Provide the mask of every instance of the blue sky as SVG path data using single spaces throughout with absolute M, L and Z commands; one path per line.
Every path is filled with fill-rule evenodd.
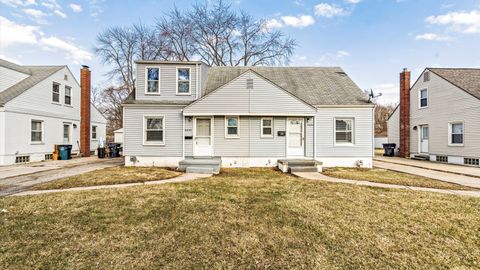
M 412 70 L 414 79 L 426 67 L 480 67 L 480 0 L 318 0 L 314 1 L 300 0 L 232 0 L 234 8 L 243 9 L 258 17 L 268 19 L 270 27 L 280 28 L 298 41 L 299 46 L 291 62 L 291 66 L 341 66 L 362 89 L 373 89 L 385 95 L 378 100 L 385 103 L 398 102 L 398 74 L 404 66 Z M 103 75 L 107 69 L 93 53 L 96 34 L 106 27 L 128 25 L 140 22 L 151 25 L 158 16 L 168 11 L 175 4 L 180 8 L 187 8 L 195 1 L 146 0 L 142 1 L 126 0 L 0 0 L 0 58 L 27 65 L 44 65 L 67 64 L 78 78 L 80 64 L 88 64 L 93 70 L 93 85 L 105 85 L 109 83 Z

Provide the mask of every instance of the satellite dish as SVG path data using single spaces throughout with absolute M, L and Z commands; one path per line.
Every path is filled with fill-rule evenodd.
M 368 102 L 370 102 L 374 99 L 378 98 L 378 97 L 382 96 L 382 93 L 378 93 L 377 95 L 374 94 L 373 89 L 370 89 L 370 93 L 368 94 L 368 98 L 369 96 Z

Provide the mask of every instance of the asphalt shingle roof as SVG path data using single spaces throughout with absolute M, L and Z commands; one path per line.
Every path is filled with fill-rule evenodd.
M 340 67 L 211 67 L 208 71 L 208 76 L 205 90 L 207 94 L 236 78 L 244 72 L 250 69 L 280 87 L 307 103 L 311 105 L 369 105 L 368 99 L 361 89 L 356 85 Z
M 475 97 L 480 99 L 480 69 L 456 68 L 427 68 L 432 72 L 443 78 L 458 87 Z
M 22 66 L 0 59 L 0 66 L 20 72 L 29 75 L 29 76 L 16 84 L 0 92 L 0 105 L 3 105 L 42 81 L 66 66 Z
M 137 100 L 135 94 L 135 90 L 133 90 L 122 103 L 123 104 L 143 104 L 164 105 L 188 105 L 194 101 L 186 100 L 159 100 L 161 101 L 153 100 Z

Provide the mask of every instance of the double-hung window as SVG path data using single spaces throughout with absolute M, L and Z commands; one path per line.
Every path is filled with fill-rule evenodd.
M 65 86 L 65 92 L 64 101 L 66 105 L 71 105 L 71 87 L 67 86 Z
M 149 94 L 158 94 L 160 93 L 159 84 L 159 68 L 146 68 L 147 77 L 146 84 L 146 93 Z
M 420 92 L 419 99 L 420 97 L 419 104 L 420 108 L 423 108 L 428 107 L 428 90 L 426 89 L 421 89 Z
M 238 138 L 239 136 L 239 117 L 237 116 L 229 116 L 225 118 L 226 131 L 225 132 L 225 137 L 230 138 Z
M 31 142 L 34 143 L 41 143 L 43 140 L 43 121 L 39 120 L 32 120 L 31 123 Z
M 456 146 L 462 146 L 464 143 L 464 123 L 462 122 L 456 122 L 454 123 L 450 123 L 449 126 L 449 145 Z
M 177 68 L 177 95 L 189 95 L 190 93 L 190 68 Z
M 92 127 L 92 131 L 91 136 L 93 140 L 96 140 L 97 138 L 97 126 L 93 125 Z
M 144 123 L 144 142 L 147 144 L 163 144 L 165 143 L 164 136 L 164 130 L 165 126 L 164 117 L 162 116 L 145 116 Z
M 353 132 L 354 124 L 354 120 L 352 119 L 337 119 L 339 118 L 335 119 L 335 143 L 338 144 L 353 144 L 354 142 L 353 138 L 354 130 Z
M 60 84 L 54 82 L 52 86 L 52 101 L 56 103 L 60 103 Z
M 261 118 L 261 137 L 273 137 L 273 118 L 271 117 L 267 117 L 269 118 Z

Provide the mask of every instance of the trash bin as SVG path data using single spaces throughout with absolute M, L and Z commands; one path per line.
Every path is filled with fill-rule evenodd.
M 98 158 L 102 159 L 105 158 L 105 149 L 104 147 L 101 147 L 97 148 L 97 154 Z
M 383 156 L 387 156 L 392 157 L 394 156 L 394 153 L 396 145 L 395 143 L 386 143 L 388 144 L 383 144 L 384 152 Z
M 58 145 L 59 159 L 60 160 L 69 160 L 71 156 L 71 151 L 72 145 Z
M 120 157 L 120 154 L 121 144 L 117 143 L 109 143 L 108 146 L 109 150 L 109 154 L 110 158 L 113 158 Z

